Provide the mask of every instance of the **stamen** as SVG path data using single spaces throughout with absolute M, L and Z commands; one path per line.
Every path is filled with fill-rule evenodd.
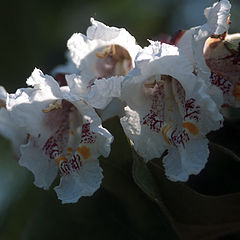
M 0 99 L 0 110 L 2 108 L 6 108 L 6 104 L 4 100 Z
M 62 156 L 58 156 L 60 157 L 56 158 L 56 161 L 58 165 L 59 165 L 61 161 L 65 161 L 66 162 L 67 161 L 66 157 Z
M 158 87 L 162 86 L 163 84 L 164 86 L 165 80 L 168 80 L 168 77 L 164 75 L 163 74 L 160 78 L 160 75 L 156 75 L 154 76 L 149 79 L 148 80 L 148 81 L 144 83 L 144 87 L 147 88 L 154 88 L 157 83 Z
M 109 55 L 111 51 L 112 45 L 109 47 L 110 46 L 105 47 L 103 51 L 101 52 L 97 52 L 95 53 L 96 57 L 101 58 L 105 58 Z
M 116 53 L 116 48 L 114 44 L 110 46 L 110 51 L 109 56 L 111 53 L 111 56 L 114 56 Z
M 184 126 L 182 127 L 188 129 L 191 134 L 194 135 L 198 135 L 199 134 L 199 130 L 196 125 L 191 122 L 183 122 L 182 126 Z
M 55 109 L 61 109 L 62 107 L 62 103 L 58 103 L 58 100 L 54 101 L 54 103 L 49 104 L 49 107 L 42 109 L 42 112 L 47 113 Z
M 162 130 L 162 132 L 164 139 L 166 143 L 170 144 L 170 142 L 167 136 L 168 131 L 172 128 L 170 125 L 165 125 Z
M 234 83 L 233 96 L 234 96 L 236 100 L 240 100 L 240 83 L 236 83 L 235 85 Z

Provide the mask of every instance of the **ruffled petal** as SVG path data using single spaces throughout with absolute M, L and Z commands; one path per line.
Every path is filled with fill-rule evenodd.
M 84 163 L 78 172 L 74 172 L 70 175 L 61 176 L 60 185 L 54 188 L 56 192 L 58 197 L 62 202 L 63 204 L 66 203 L 74 203 L 78 201 L 80 197 L 85 196 L 92 196 L 100 186 L 102 178 L 103 178 L 102 171 L 97 160 L 93 161 L 88 161 Z
M 21 145 L 21 157 L 19 161 L 19 164 L 24 167 L 25 167 L 29 170 L 34 174 L 34 184 L 38 187 L 42 188 L 46 190 L 48 189 L 56 177 L 57 176 L 58 168 L 56 161 L 51 160 L 43 151 L 40 146 L 36 145 L 37 143 L 34 139 L 30 138 L 28 143 L 25 145 Z
M 144 49 L 138 56 L 139 61 L 136 62 L 136 69 L 127 75 L 122 84 L 122 93 L 121 97 L 126 103 L 125 116 L 121 118 L 121 123 L 126 134 L 133 141 L 135 150 L 143 157 L 146 162 L 154 158 L 159 158 L 167 149 L 169 153 L 165 158 L 166 172 L 170 171 L 169 177 L 176 175 L 175 179 L 181 181 L 185 181 L 190 174 L 196 174 L 204 167 L 208 157 L 208 152 L 207 141 L 204 136 L 210 131 L 219 129 L 222 125 L 222 116 L 217 105 L 209 94 L 209 88 L 205 81 L 193 73 L 193 66 L 189 59 L 176 47 L 169 45 L 156 43 L 152 42 L 150 46 Z M 199 149 L 203 148 L 203 156 L 199 159 L 193 158 L 193 162 L 190 162 L 186 153 L 192 156 L 195 154 L 198 155 L 196 142 L 201 143 L 204 147 L 200 146 Z M 179 159 L 173 167 L 172 165 L 176 160 L 172 159 Z M 191 149 L 192 144 L 195 146 Z
M 185 148 L 180 149 L 172 148 L 168 150 L 168 152 L 167 156 L 165 156 L 163 160 L 163 164 L 166 170 L 166 175 L 170 180 L 175 181 L 187 181 L 189 177 L 189 175 L 193 174 L 197 174 L 204 168 L 208 158 L 209 154 L 208 144 L 208 140 L 204 138 L 202 139 L 195 139 L 185 145 Z
M 213 5 L 213 7 L 207 8 L 205 11 L 205 15 L 208 21 L 203 25 L 198 27 L 192 28 L 184 33 L 180 39 L 177 43 L 177 46 L 184 51 L 192 62 L 195 70 L 194 70 L 197 75 L 206 81 L 209 86 L 211 85 L 210 78 L 210 70 L 207 65 L 203 53 L 204 45 L 206 41 L 210 36 L 215 35 L 219 35 L 223 34 L 227 31 L 229 27 L 228 20 L 227 20 L 229 16 L 231 5 L 228 0 L 221 0 Z M 214 95 L 214 92 L 210 94 Z
M 111 101 L 113 97 L 118 98 L 121 96 L 121 84 L 124 78 L 125 77 L 112 77 L 108 79 L 95 80 L 95 81 L 91 88 L 90 92 L 88 96 L 88 100 L 89 104 L 96 108 L 100 109 L 104 109 Z
M 212 34 L 219 35 L 227 31 L 229 27 L 228 20 L 229 15 L 230 13 L 231 5 L 229 1 L 227 0 L 221 0 L 214 4 L 213 7 L 206 8 L 204 12 L 204 14 L 207 19 L 206 27 L 208 27 L 210 32 L 212 32 Z
M 80 71 L 81 75 L 90 80 L 100 77 L 110 77 L 119 73 L 124 73 L 126 68 L 126 71 L 134 65 L 134 60 L 140 48 L 136 43 L 135 38 L 131 35 L 123 28 L 109 27 L 102 23 L 94 20 L 92 17 L 91 19 L 92 26 L 87 29 L 87 34 L 86 36 L 80 33 L 76 33 L 69 39 L 67 44 L 72 60 Z M 122 61 L 119 66 L 118 61 L 120 61 L 119 56 L 121 56 L 121 59 L 126 59 L 126 61 Z M 112 58 L 106 57 L 110 54 L 112 54 Z M 132 66 L 128 66 L 129 63 Z
M 6 103 L 8 96 L 8 94 L 4 88 L 0 86 L 0 134 L 6 138 L 10 140 L 13 147 L 14 152 L 18 158 L 20 155 L 20 144 L 24 143 L 26 139 L 26 130 L 23 128 L 17 126 L 11 116 L 9 112 L 6 108 Z

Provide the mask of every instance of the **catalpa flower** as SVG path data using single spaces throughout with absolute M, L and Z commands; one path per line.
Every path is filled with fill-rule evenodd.
M 94 20 L 95 19 L 91 18 L 92 25 L 87 30 L 86 36 L 80 33 L 75 33 L 68 41 L 67 45 L 70 52 L 70 55 L 77 68 L 79 69 L 81 76 L 87 77 L 90 81 L 99 78 L 106 78 L 111 77 L 115 75 L 119 76 L 127 74 L 134 66 L 134 60 L 140 48 L 140 46 L 136 44 L 135 38 L 131 35 L 123 28 L 109 27 L 102 23 Z
M 147 163 L 151 159 L 161 157 L 165 150 L 168 150 L 168 154 L 163 158 L 163 163 L 165 167 L 167 176 L 174 181 L 186 181 L 189 175 L 199 173 L 205 165 L 209 154 L 208 145 L 208 141 L 205 135 L 209 132 L 221 128 L 222 116 L 219 112 L 216 104 L 211 98 L 208 93 L 208 88 L 205 82 L 193 73 L 193 65 L 189 60 L 177 47 L 159 42 L 151 42 L 150 46 L 146 48 L 138 55 L 136 63 L 136 68 L 126 76 L 122 84 L 122 94 L 121 98 L 126 101 L 125 116 L 121 119 L 121 123 L 127 136 L 133 141 L 134 147 L 138 154 L 142 156 Z
M 231 5 L 228 0 L 220 0 L 211 7 L 205 9 L 204 13 L 207 20 L 207 22 L 201 26 L 196 27 L 192 28 L 187 31 L 180 31 L 178 35 L 179 36 L 175 36 L 175 44 L 185 52 L 188 56 L 192 62 L 194 66 L 194 72 L 199 75 L 202 79 L 206 80 L 206 81 L 209 86 L 209 90 L 213 98 L 218 102 L 219 95 L 221 91 L 214 86 L 218 86 L 215 81 L 211 79 L 211 73 L 209 68 L 206 63 L 203 53 L 206 40 L 211 36 L 218 38 L 222 38 L 226 33 L 229 27 L 229 17 Z
M 210 80 L 211 78 L 211 83 L 215 85 L 221 89 L 224 97 L 224 102 L 225 106 L 240 107 L 240 46 L 240 34 L 227 34 L 222 38 L 215 38 L 211 37 L 206 41 L 204 51 L 204 56 L 207 64 L 211 71 Z
M 72 93 L 78 94 L 79 85 L 83 85 L 84 81 L 87 85 L 88 89 L 84 92 L 90 92 L 91 88 L 96 84 L 105 84 L 99 81 L 106 81 L 106 79 L 115 76 L 120 76 L 119 81 L 121 81 L 121 77 L 127 74 L 134 66 L 134 61 L 137 54 L 141 47 L 136 44 L 136 39 L 123 28 L 109 27 L 102 23 L 91 18 L 92 25 L 87 30 L 86 36 L 80 33 L 75 33 L 68 41 L 67 45 L 69 49 L 72 59 L 80 73 L 80 78 L 76 76 L 68 80 Z M 104 121 L 105 120 L 116 115 L 122 115 L 125 104 L 118 99 L 111 96 L 109 96 L 107 104 L 103 110 L 98 110 L 98 113 Z M 97 99 L 94 89 L 87 101 L 92 105 L 96 105 L 98 108 Z
M 26 133 L 24 129 L 17 126 L 14 122 L 6 108 L 6 103 L 8 96 L 8 94 L 5 89 L 1 86 L 0 87 L 0 135 L 10 140 L 11 144 L 13 145 L 13 149 L 16 156 L 20 156 L 20 152 L 19 149 L 20 145 L 24 143 L 26 140 Z
M 81 196 L 90 196 L 98 189 L 101 183 L 102 176 L 102 170 L 99 165 L 98 159 L 99 155 L 108 156 L 112 139 L 111 134 L 101 126 L 101 121 L 93 109 L 85 101 L 72 99 L 67 86 L 63 87 L 59 87 L 58 83 L 50 76 L 43 74 L 40 70 L 35 69 L 26 83 L 34 87 L 20 89 L 14 94 L 9 95 L 9 99 L 7 102 L 7 108 L 10 112 L 17 125 L 25 128 L 28 134 L 28 143 L 20 146 L 21 157 L 18 163 L 33 172 L 35 179 L 35 185 L 44 189 L 48 189 L 58 174 L 60 175 L 60 185 L 54 188 L 60 200 L 64 203 L 70 203 L 77 202 Z

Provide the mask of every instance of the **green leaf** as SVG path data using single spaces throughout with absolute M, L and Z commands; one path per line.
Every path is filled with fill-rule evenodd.
M 201 239 L 205 240 L 216 239 L 233 234 L 240 234 L 240 192 L 230 194 L 226 194 L 218 196 L 211 196 L 200 193 L 189 187 L 187 184 L 179 182 L 173 182 L 167 179 L 162 165 L 161 159 L 156 159 L 149 162 L 148 167 L 157 183 L 161 198 L 169 211 L 182 238 L 183 239 Z M 210 144 L 211 153 L 209 162 L 215 162 L 215 171 L 218 172 L 218 164 L 223 165 L 228 162 L 235 161 L 233 162 L 239 161 L 239 158 L 229 150 L 216 144 Z M 208 182 L 202 177 L 206 188 L 208 187 Z
M 240 162 L 240 157 L 232 151 L 229 149 L 221 145 L 216 143 L 210 142 L 210 144 L 209 144 L 211 152 L 214 152 L 214 154 L 221 154 L 222 157 L 228 158 L 232 160 L 234 160 L 238 162 Z
M 132 149 L 133 159 L 133 166 L 132 170 L 133 178 L 135 182 L 142 191 L 152 200 L 158 205 L 168 221 L 172 226 L 173 230 L 174 228 L 174 223 L 172 218 L 168 210 L 162 201 L 158 187 L 151 173 L 143 159 L 136 153 L 134 149 Z
M 104 172 L 103 187 L 112 193 L 117 197 L 122 206 L 122 212 L 127 215 L 128 226 L 142 239 L 161 239 L 170 240 L 179 239 L 179 238 L 169 218 L 166 214 L 166 209 L 163 205 L 159 209 L 159 200 L 157 196 L 157 192 L 154 192 L 154 184 L 151 186 L 151 176 L 148 175 L 143 181 L 147 181 L 148 187 L 152 186 L 147 197 L 135 183 L 132 177 L 132 167 L 133 161 L 131 148 L 123 131 L 118 119 L 113 119 L 105 123 L 105 127 L 113 134 L 115 139 L 113 144 L 111 153 L 108 159 L 102 159 L 101 162 Z M 143 176 L 147 166 L 143 163 L 144 169 L 142 169 L 142 162 L 134 161 L 136 174 L 135 177 L 140 178 Z M 149 197 L 154 198 L 156 197 L 155 202 L 151 201 Z M 147 189 L 144 190 L 148 193 Z

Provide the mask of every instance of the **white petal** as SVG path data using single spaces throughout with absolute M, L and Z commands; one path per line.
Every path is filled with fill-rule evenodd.
M 21 145 L 21 157 L 19 161 L 20 165 L 25 167 L 29 170 L 34 174 L 34 184 L 39 187 L 41 188 L 48 189 L 56 177 L 57 175 L 58 168 L 55 160 L 51 159 L 46 155 L 45 155 L 40 146 L 37 146 L 33 139 L 30 138 L 29 142 L 25 145 Z
M 88 95 L 91 87 L 89 84 L 89 80 L 84 79 L 81 75 L 71 74 L 73 75 L 66 75 L 66 80 L 71 92 L 70 95 L 74 95 L 72 96 L 76 98 L 74 99 L 80 99 L 87 98 Z
M 5 102 L 7 98 L 7 93 L 4 87 L 0 86 L 0 99 L 4 100 Z
M 11 117 L 9 112 L 5 109 L 4 108 L 0 109 L 0 134 L 11 141 L 11 143 L 13 146 L 14 153 L 15 153 L 18 158 L 20 155 L 20 145 L 24 143 L 26 139 L 26 136 L 27 134 L 25 129 L 17 126 Z
M 90 92 L 88 96 L 88 103 L 92 106 L 99 109 L 104 109 L 111 101 L 113 97 L 120 97 L 121 95 L 121 84 L 123 80 L 123 77 L 113 77 L 106 79 L 104 78 L 99 80 L 95 80 L 95 81 L 91 88 Z
M 126 106 L 125 102 L 124 102 L 117 98 L 113 98 L 111 102 L 102 110 L 97 109 L 96 111 L 102 120 L 103 122 L 107 120 L 116 116 L 121 117 L 124 115 L 124 107 Z
M 35 136 L 38 136 L 39 130 L 36 126 L 40 127 L 43 135 L 49 136 L 50 129 L 43 125 L 44 120 L 47 114 L 42 111 L 50 106 L 48 105 L 51 104 L 58 99 L 62 97 L 62 93 L 58 84 L 51 76 L 45 75 L 39 70 L 35 69 L 32 74 L 30 78 L 27 80 L 28 84 L 34 86 L 34 88 L 26 88 L 18 89 L 15 94 L 10 94 L 7 100 L 7 108 L 11 113 L 12 119 L 14 119 L 16 125 L 26 128 L 28 132 Z M 57 129 L 51 128 L 52 132 Z
M 213 7 L 206 8 L 204 12 L 204 14 L 207 19 L 207 24 L 209 28 L 210 31 L 214 34 L 219 35 L 227 31 L 229 27 L 227 20 L 228 19 L 231 7 L 231 5 L 229 1 L 227 0 L 222 0 L 217 3 L 214 4 Z
M 173 181 L 187 181 L 190 174 L 198 174 L 204 167 L 207 161 L 209 153 L 208 146 L 208 140 L 204 138 L 201 139 L 195 139 L 190 141 L 185 145 L 185 149 L 181 148 L 183 149 L 172 148 L 168 150 L 168 155 L 164 157 L 163 162 L 165 168 L 166 174 L 169 179 Z
M 62 176 L 60 182 L 59 186 L 58 186 L 54 188 L 56 192 L 58 197 L 62 202 L 63 203 L 74 203 L 78 201 L 80 197 L 85 196 L 92 196 L 100 186 L 102 178 L 103 178 L 102 171 L 97 160 L 93 161 L 87 161 L 78 172 L 76 172 L 70 175 Z
M 227 19 L 229 16 L 231 6 L 228 0 L 221 0 L 212 7 L 205 10 L 205 15 L 207 18 L 207 23 L 203 25 L 198 27 L 192 28 L 184 33 L 184 34 L 180 39 L 176 45 L 185 52 L 188 56 L 192 63 L 195 68 L 195 72 L 210 85 L 209 76 L 210 78 L 210 71 L 206 63 L 203 55 L 203 51 L 204 45 L 206 41 L 210 36 L 214 34 L 218 35 L 222 34 L 228 30 L 228 26 Z
M 134 147 L 137 153 L 144 158 L 145 162 L 147 162 L 152 159 L 160 157 L 166 149 L 163 139 L 161 135 L 153 131 L 148 127 L 142 125 L 141 122 L 141 117 L 137 112 L 132 110 L 128 107 L 126 107 L 125 110 L 125 116 L 121 118 L 121 123 L 126 134 L 133 142 L 134 143 Z
M 0 86 L 0 134 L 11 141 L 11 143 L 13 146 L 14 151 L 17 157 L 18 156 L 20 155 L 20 149 L 19 151 L 20 144 L 24 143 L 26 138 L 26 133 L 25 129 L 22 128 L 17 126 L 12 118 L 10 112 L 4 107 L 6 106 L 1 106 L 1 104 L 5 105 L 8 97 L 8 94 L 4 88 Z
M 127 50 L 132 60 L 132 64 L 134 65 L 134 60 L 138 52 L 141 48 L 136 43 L 136 39 L 123 28 L 109 27 L 102 23 L 91 19 L 92 26 L 87 29 L 87 34 L 86 36 L 80 33 L 76 33 L 69 39 L 67 44 L 72 60 L 75 64 L 82 76 L 89 78 L 89 80 L 99 77 L 95 66 L 97 60 L 96 56 L 96 52 L 102 51 L 105 47 L 113 45 L 118 45 Z

